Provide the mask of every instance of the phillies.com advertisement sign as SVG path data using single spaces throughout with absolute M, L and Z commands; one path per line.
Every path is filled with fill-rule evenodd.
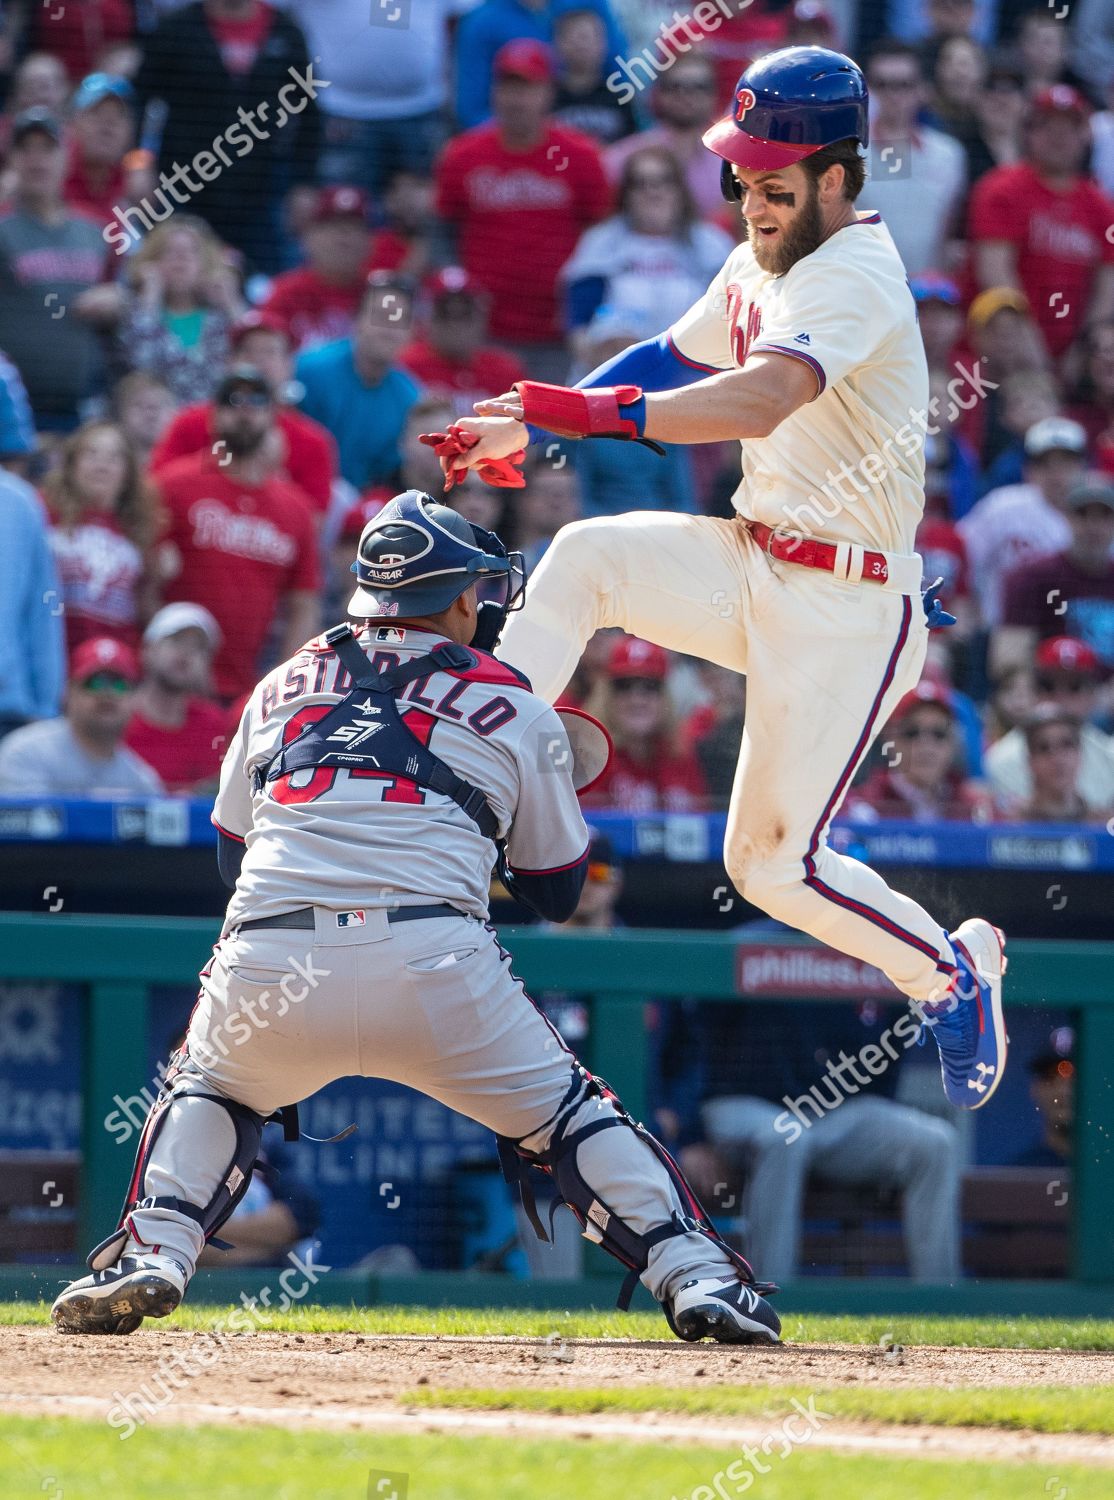
M 741 945 L 736 951 L 735 978 L 738 992 L 745 995 L 794 998 L 901 999 L 901 994 L 882 972 L 872 965 L 821 946 L 802 947 L 769 943 Z

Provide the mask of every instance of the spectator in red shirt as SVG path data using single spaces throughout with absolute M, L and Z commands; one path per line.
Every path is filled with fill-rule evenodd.
M 556 124 L 548 117 L 554 101 L 554 63 L 551 51 L 541 42 L 521 40 L 505 44 L 496 55 L 492 122 L 467 131 L 448 144 L 437 164 L 437 212 L 457 229 L 460 262 L 491 295 L 491 331 L 496 338 L 517 346 L 535 379 L 561 378 L 565 365 L 556 282 L 561 267 L 570 256 L 583 229 L 605 217 L 610 205 L 610 192 L 595 142 Z
M 182 458 L 160 471 L 157 483 L 170 520 L 162 548 L 167 599 L 203 603 L 217 619 L 223 638 L 214 662 L 215 690 L 226 701 L 246 691 L 259 677 L 261 653 L 280 608 L 286 613 L 275 649 L 277 661 L 294 653 L 317 630 L 319 576 L 316 534 L 311 506 L 303 491 L 274 473 L 276 406 L 269 382 L 251 366 L 236 366 L 222 379 L 215 396 L 215 429 L 220 457 L 208 450 Z
M 993 811 L 989 797 L 958 771 L 956 763 L 959 746 L 954 703 L 947 688 L 924 680 L 901 699 L 883 735 L 882 752 L 885 763 L 877 768 L 851 798 L 848 814 L 855 821 L 873 821 L 879 818 L 929 822 L 943 820 L 986 821 Z
M 134 143 L 133 88 L 126 79 L 103 73 L 94 73 L 85 78 L 73 96 L 69 124 L 70 149 L 68 170 L 63 190 L 68 205 L 107 225 L 115 216 L 115 209 L 131 201 L 125 170 L 125 159 Z
M 1114 483 L 1096 474 L 1075 485 L 1064 503 L 1072 537 L 1066 549 L 1019 564 L 1004 579 L 1002 622 L 991 641 L 991 669 L 997 673 L 1031 660 L 1038 640 L 1067 635 L 1087 643 L 1109 670 L 1114 667 Z
M 135 456 L 118 424 L 97 420 L 86 424 L 65 440 L 57 467 L 43 485 L 52 521 L 50 541 L 59 574 L 68 648 L 72 652 L 85 639 L 111 636 L 130 646 L 138 643 L 140 629 L 155 607 L 157 588 L 153 551 L 158 522 L 154 495 L 142 477 Z
M 1089 106 L 1080 93 L 1060 83 L 1041 92 L 1034 101 L 1026 129 L 1026 159 L 1018 165 L 995 168 L 973 187 L 970 205 L 970 232 L 973 243 L 975 275 L 979 288 L 1012 287 L 1025 293 L 1053 359 L 1063 357 L 1086 323 L 1114 315 L 1114 245 L 1105 232 L 1114 221 L 1114 206 L 1084 169 L 1090 143 Z
M 613 645 L 596 713 L 611 734 L 615 750 L 606 772 L 583 797 L 584 806 L 609 807 L 632 813 L 699 810 L 707 804 L 707 788 L 696 757 L 679 749 L 667 695 L 668 653 L 658 646 L 624 634 Z
M 427 285 L 431 311 L 423 334 L 401 351 L 399 362 L 429 394 L 451 401 L 454 416 L 471 415 L 475 401 L 508 391 L 515 382 L 526 377 L 526 370 L 516 356 L 486 343 L 489 297 L 479 283 L 460 267 L 447 267 L 437 273 Z
M 251 312 L 237 322 L 230 334 L 230 356 L 233 364 L 247 364 L 260 371 L 280 400 L 276 408 L 276 427 L 284 446 L 282 469 L 289 479 L 310 498 L 315 514 L 326 514 L 337 472 L 336 444 L 326 428 L 282 400 L 292 388 L 293 371 L 291 341 L 286 325 L 269 313 Z M 178 458 L 205 450 L 211 451 L 216 433 L 216 402 L 208 401 L 185 407 L 173 418 L 151 457 L 151 469 L 154 474 Z
M 372 201 L 358 186 L 338 185 L 320 189 L 301 240 L 307 264 L 274 277 L 263 310 L 288 325 L 296 351 L 350 336 L 364 289 L 372 238 L 369 226 Z
M 168 792 L 196 797 L 215 791 L 226 742 L 226 712 L 209 698 L 211 661 L 222 640 L 218 624 L 208 609 L 196 604 L 181 602 L 163 606 L 152 619 L 143 634 L 143 676 L 136 692 L 134 709 L 123 742 L 157 772 Z

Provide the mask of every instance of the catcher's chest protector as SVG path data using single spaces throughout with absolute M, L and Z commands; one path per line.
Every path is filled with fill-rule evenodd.
M 499 822 L 484 793 L 457 773 L 416 737 L 400 714 L 395 695 L 408 684 L 439 671 L 465 671 L 476 665 L 476 657 L 464 646 L 445 642 L 421 657 L 383 671 L 373 670 L 348 624 L 327 631 L 325 639 L 339 657 L 355 684 L 343 699 L 278 752 L 265 767 L 256 768 L 253 778 L 256 790 L 298 770 L 323 768 L 374 771 L 401 776 L 452 799 L 477 825 L 484 836 L 495 839 Z

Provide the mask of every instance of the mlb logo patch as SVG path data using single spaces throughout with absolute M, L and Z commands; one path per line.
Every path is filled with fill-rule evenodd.
M 394 627 L 381 627 L 375 631 L 375 640 L 379 643 L 402 644 L 405 640 L 406 632 L 404 628 Z
M 338 928 L 347 928 L 362 927 L 366 925 L 365 910 L 355 910 L 337 913 L 336 920 Z

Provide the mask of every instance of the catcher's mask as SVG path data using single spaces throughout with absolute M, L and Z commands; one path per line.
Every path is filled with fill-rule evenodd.
M 359 582 L 348 604 L 348 615 L 358 618 L 415 618 L 440 613 L 470 587 L 487 579 L 504 581 L 504 594 L 497 603 L 501 625 L 507 614 L 524 604 L 526 577 L 522 552 L 508 551 L 496 534 L 477 526 L 422 491 L 409 490 L 391 499 L 363 529 L 352 570 Z

